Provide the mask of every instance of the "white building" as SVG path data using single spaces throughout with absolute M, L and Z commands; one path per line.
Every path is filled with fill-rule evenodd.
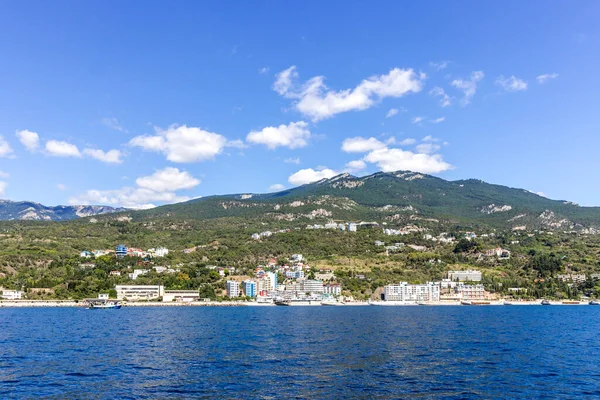
M 482 280 L 482 275 L 480 271 L 474 270 L 468 270 L 464 271 L 448 271 L 448 278 L 453 281 L 469 281 L 478 282 Z
M 349 223 L 348 226 L 348 231 L 351 232 L 356 232 L 357 230 L 357 224 L 355 223 Z
M 230 298 L 239 297 L 240 295 L 240 283 L 236 281 L 227 281 L 226 284 L 227 294 Z
M 300 285 L 300 291 L 307 293 L 323 293 L 324 289 L 322 281 L 306 279 L 307 280 L 303 280 L 299 281 Z
M 199 294 L 198 290 L 166 290 L 165 289 L 162 302 L 188 302 L 197 301 L 199 298 Z
M 325 294 L 329 294 L 337 296 L 341 295 L 342 288 L 340 284 L 328 284 L 324 286 L 323 287 L 323 291 Z
M 292 254 L 291 259 L 294 262 L 302 262 L 303 260 L 303 255 L 301 254 Z
M 93 255 L 88 251 L 85 251 L 85 250 L 80 252 L 80 257 L 83 258 L 89 258 Z
M 510 258 L 510 251 L 499 247 L 492 249 L 486 250 L 485 255 L 488 257 L 497 257 L 502 259 L 506 259 Z
M 155 249 L 153 248 L 149 249 L 148 252 L 151 256 L 156 257 L 163 257 L 167 255 L 168 255 L 169 251 L 167 248 L 161 247 L 159 247 Z
M 129 279 L 134 280 L 138 278 L 139 276 L 146 275 L 149 271 L 150 270 L 138 269 L 134 269 L 133 273 L 129 273 L 128 275 Z
M 117 299 L 121 300 L 125 299 L 129 301 L 146 300 L 158 299 L 160 297 L 164 295 L 164 286 L 160 285 L 116 285 L 115 288 L 117 292 Z
M 586 281 L 586 275 L 584 274 L 558 274 L 556 279 L 559 279 L 565 282 L 571 281 L 577 283 L 582 283 Z
M 304 278 L 305 276 L 304 271 L 300 270 L 298 271 L 287 271 L 285 272 L 285 276 L 286 278 L 295 279 Z
M 1 297 L 2 299 L 11 300 L 17 300 L 22 299 L 23 295 L 23 291 L 12 290 L 2 289 L 1 292 L 2 293 Z
M 480 284 L 478 285 L 469 285 L 459 284 L 455 289 L 456 293 L 460 295 L 463 300 L 485 300 L 485 293 L 484 286 Z
M 107 250 L 94 250 L 92 253 L 96 259 L 97 258 L 106 255 L 107 255 L 111 253 Z
M 411 302 L 440 301 L 440 287 L 432 282 L 429 282 L 425 284 L 409 284 L 406 282 L 401 282 L 398 284 L 388 285 L 384 287 L 384 301 L 396 301 Z

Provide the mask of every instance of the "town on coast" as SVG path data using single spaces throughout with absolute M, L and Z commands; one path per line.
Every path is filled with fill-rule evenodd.
M 91 301 L 110 300 L 124 306 L 282 306 L 311 305 L 471 305 L 596 304 L 594 291 L 600 275 L 593 272 L 561 273 L 559 259 L 534 256 L 532 270 L 540 272 L 533 282 L 527 278 L 509 279 L 487 265 L 502 266 L 522 261 L 523 255 L 512 253 L 522 241 L 535 239 L 548 242 L 549 233 L 516 231 L 509 237 L 499 238 L 495 232 L 476 233 L 470 230 L 456 233 L 441 232 L 434 235 L 413 224 L 395 230 L 373 222 L 332 222 L 305 226 L 304 232 L 331 232 L 349 239 L 360 237 L 366 254 L 363 268 L 340 268 L 313 257 L 295 253 L 269 258 L 259 264 L 210 264 L 207 255 L 224 249 L 218 241 L 176 250 L 161 246 L 146 249 L 120 244 L 108 249 L 82 250 L 68 258 L 52 261 L 36 281 L 29 279 L 4 279 L 10 286 L 0 287 L 0 307 L 79 307 L 89 305 Z M 291 237 L 299 228 L 261 231 L 250 235 L 251 242 L 267 247 L 274 237 Z M 420 279 L 406 279 L 410 269 L 396 270 L 393 263 L 385 270 L 378 266 L 399 257 L 406 263 L 417 262 Z M 450 264 L 431 251 L 423 243 L 429 243 L 441 253 L 451 251 L 452 255 L 444 257 L 465 260 L 463 264 Z M 508 243 L 510 247 L 498 247 L 498 241 Z M 392 237 L 392 243 L 385 243 L 385 237 Z M 394 237 L 404 237 L 401 243 Z M 240 252 L 235 258 L 244 257 Z
M 81 251 L 82 262 L 80 268 L 93 268 L 95 264 L 85 260 L 107 256 L 122 260 L 126 257 L 138 257 L 146 260 L 142 265 L 147 268 L 135 268 L 125 275 L 130 284 L 117 285 L 108 293 L 100 293 L 97 299 L 112 299 L 127 307 L 170 306 L 360 306 L 368 305 L 379 306 L 400 306 L 423 305 L 435 306 L 470 305 L 596 305 L 595 301 L 581 301 L 573 300 L 551 301 L 540 299 L 520 299 L 522 288 L 509 288 L 513 296 L 501 297 L 486 290 L 482 282 L 482 272 L 477 270 L 454 270 L 446 272 L 446 278 L 421 284 L 402 282 L 386 285 L 381 290 L 379 299 L 366 301 L 343 295 L 343 288 L 331 270 L 319 270 L 315 272 L 305 260 L 303 254 L 294 254 L 283 264 L 272 258 L 266 265 L 257 266 L 252 277 L 235 275 L 236 268 L 209 266 L 208 269 L 225 280 L 225 288 L 217 300 L 202 296 L 202 290 L 165 288 L 165 284 L 135 284 L 139 277 L 153 273 L 159 276 L 180 273 L 180 269 L 161 266 L 150 266 L 150 261 L 169 255 L 169 249 L 162 247 L 149 249 L 129 248 L 121 243 L 112 250 Z M 1 288 L 0 293 L 0 307 L 86 307 L 96 299 L 41 299 L 29 298 L 28 294 L 54 294 L 53 288 L 29 288 L 28 292 Z M 122 271 L 112 270 L 110 276 L 121 277 Z M 508 257 L 505 253 L 499 252 L 499 257 Z M 585 279 L 584 275 L 574 279 Z

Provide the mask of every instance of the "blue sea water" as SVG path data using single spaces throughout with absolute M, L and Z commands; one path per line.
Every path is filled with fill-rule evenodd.
M 0 398 L 156 399 L 219 398 L 248 399 L 260 398 L 334 399 L 441 398 L 458 399 L 481 398 L 553 398 L 600 397 L 600 307 L 580 306 L 464 307 L 180 307 L 124 308 L 120 310 L 48 309 L 0 309 Z

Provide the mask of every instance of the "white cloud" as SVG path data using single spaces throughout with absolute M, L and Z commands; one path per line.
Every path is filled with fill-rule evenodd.
M 431 95 L 436 98 L 439 97 L 439 103 L 442 108 L 443 108 L 447 107 L 451 105 L 451 97 L 447 94 L 445 92 L 441 87 L 436 86 L 428 93 Z
M 226 147 L 238 148 L 239 149 L 244 149 L 248 147 L 242 140 L 238 139 L 234 140 L 231 140 L 227 142 Z
M 506 91 L 511 92 L 523 91 L 527 89 L 528 85 L 525 81 L 515 77 L 514 75 L 507 78 L 501 75 L 497 78 L 495 83 Z
M 56 185 L 59 190 L 63 191 L 67 189 L 67 186 L 63 184 L 60 183 Z
M 406 138 L 397 143 L 398 145 L 403 146 L 407 146 L 412 145 L 416 143 L 416 140 L 413 138 Z
M 282 184 L 274 184 L 270 186 L 269 186 L 268 190 L 271 191 L 280 191 L 285 189 L 285 186 Z
M 6 172 L 0 170 L 0 178 L 4 179 L 8 179 L 10 176 L 10 174 Z
M 346 171 L 351 173 L 353 172 L 357 172 L 363 170 L 367 167 L 366 163 L 362 160 L 356 160 L 348 162 L 345 166 L 347 168 L 345 169 Z
M 128 133 L 128 129 L 127 131 L 119 122 L 117 118 L 113 117 L 106 117 L 102 119 L 102 124 L 106 126 L 111 129 L 119 131 L 124 133 Z
M 180 171 L 178 168 L 168 167 L 157 171 L 152 175 L 136 179 L 136 183 L 138 187 L 160 192 L 171 192 L 184 189 L 190 189 L 200 184 L 200 180 L 194 178 L 191 174 L 186 171 Z
M 162 170 L 158 170 L 152 175 L 136 179 L 136 187 L 125 187 L 113 190 L 90 190 L 80 195 L 69 198 L 69 204 L 81 204 L 85 205 L 94 204 L 121 206 L 128 208 L 141 209 L 146 209 L 155 207 L 155 202 L 164 203 L 175 203 L 189 200 L 189 197 L 176 195 L 176 191 L 186 189 L 190 189 L 198 185 L 200 181 L 184 171 L 180 171 L 176 168 L 169 167 Z
M 8 185 L 7 182 L 1 181 L 0 182 L 0 196 L 4 195 L 5 190 Z
M 297 165 L 301 163 L 301 161 L 299 157 L 296 157 L 294 158 L 291 157 L 284 160 L 285 163 L 293 164 L 295 164 Z
M 163 153 L 169 161 L 180 163 L 188 163 L 202 161 L 212 159 L 217 155 L 221 153 L 223 149 L 228 143 L 226 138 L 220 134 L 209 132 L 197 127 L 177 126 L 173 125 L 166 130 L 157 129 L 157 134 L 153 136 L 138 136 L 132 139 L 129 143 L 130 145 L 140 147 L 146 150 Z
M 0 136 L 0 157 L 6 157 L 12 154 L 13 151 L 11 147 L 7 141 L 6 142 L 2 136 Z
M 442 61 L 438 62 L 431 62 L 429 63 L 430 67 L 438 71 L 445 70 L 443 69 L 447 68 L 449 62 L 447 61 Z
M 300 170 L 293 174 L 288 178 L 289 183 L 293 185 L 302 185 L 321 180 L 327 178 L 331 178 L 339 174 L 337 172 L 327 168 L 319 170 L 315 170 L 311 168 Z
M 439 139 L 432 137 L 434 136 L 428 135 L 420 139 L 424 142 L 438 142 L 439 140 Z
M 437 173 L 451 169 L 453 166 L 445 162 L 440 154 L 419 154 L 395 148 L 385 148 L 383 149 L 375 150 L 365 156 L 364 160 L 370 163 L 375 163 L 382 171 L 387 172 L 402 170 L 408 170 L 416 172 L 429 173 Z
M 121 151 L 115 149 L 104 152 L 104 150 L 87 148 L 83 150 L 84 154 L 88 156 L 103 162 L 108 163 L 117 164 L 122 163 L 123 160 L 121 159 L 122 155 Z
M 345 139 L 342 144 L 342 150 L 349 153 L 358 152 L 356 153 L 366 152 L 386 147 L 386 144 L 373 137 L 366 138 L 360 137 L 354 137 Z
M 416 150 L 418 153 L 425 154 L 431 154 L 436 152 L 442 148 L 438 145 L 433 143 L 422 143 L 416 146 Z
M 79 150 L 75 145 L 62 141 L 50 140 L 46 142 L 45 148 L 48 154 L 52 156 L 63 157 L 75 157 L 80 158 L 82 156 Z
M 430 120 L 431 123 L 437 124 L 442 122 L 445 121 L 445 117 L 441 117 L 434 119 Z
M 259 74 L 266 74 L 268 73 L 270 68 L 268 67 L 263 67 L 258 70 Z
M 32 152 L 36 151 L 39 145 L 39 135 L 35 132 L 27 130 L 17 130 L 16 135 L 20 141 L 25 147 L 28 151 Z
M 303 121 L 299 121 L 286 125 L 282 124 L 277 127 L 272 126 L 266 127 L 259 131 L 251 131 L 247 136 L 246 140 L 251 143 L 258 144 L 264 144 L 270 149 L 274 149 L 281 146 L 293 149 L 296 148 L 305 147 L 308 143 L 307 141 L 311 136 L 307 123 Z
M 283 96 L 290 96 L 289 92 L 292 87 L 293 83 L 292 81 L 299 77 L 295 66 L 292 66 L 287 69 L 281 72 L 276 75 L 276 79 L 273 85 L 273 89 L 279 94 Z
M 389 118 L 394 116 L 398 114 L 398 109 L 394 108 L 392 108 L 387 112 L 386 117 L 387 118 Z
M 417 124 L 423 121 L 423 117 L 419 116 L 415 117 L 414 117 L 411 122 L 414 124 Z
M 277 74 L 273 89 L 282 96 L 295 100 L 294 106 L 297 110 L 315 121 L 329 118 L 340 113 L 356 110 L 364 110 L 374 105 L 377 100 L 389 97 L 400 97 L 411 92 L 419 92 L 422 88 L 422 80 L 426 77 L 422 74 L 418 75 L 411 69 L 405 69 L 393 68 L 388 74 L 377 76 L 372 76 L 364 80 L 355 88 L 338 91 L 329 90 L 324 83 L 325 79 L 323 76 L 315 76 L 300 86 L 294 83 L 298 76 L 295 65 Z
M 469 80 L 455 79 L 450 84 L 463 92 L 464 96 L 461 100 L 461 105 L 465 106 L 470 103 L 471 99 L 475 94 L 477 89 L 477 83 L 483 79 L 484 75 L 483 71 L 476 71 L 472 72 Z
M 556 73 L 550 73 L 548 74 L 543 74 L 536 77 L 536 79 L 539 84 L 543 84 L 552 79 L 554 79 L 558 77 L 560 75 Z

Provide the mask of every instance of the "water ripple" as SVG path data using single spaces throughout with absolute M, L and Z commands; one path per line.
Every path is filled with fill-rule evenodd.
M 117 311 L 91 312 L 75 309 L 0 309 L 3 339 L 0 346 L 0 395 L 1 399 L 46 398 L 136 399 L 141 398 L 186 399 L 190 398 L 331 399 L 347 398 L 366 399 L 413 398 L 474 399 L 600 397 L 599 307 L 338 307 L 212 308 L 206 307 L 158 308 L 128 308 Z

